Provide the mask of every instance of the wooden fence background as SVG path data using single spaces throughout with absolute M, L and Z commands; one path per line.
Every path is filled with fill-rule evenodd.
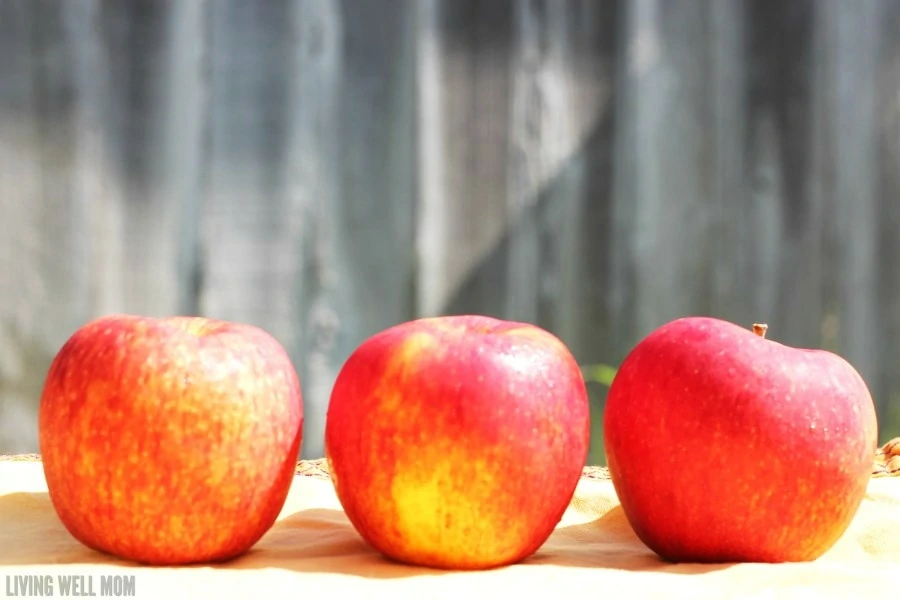
M 868 381 L 880 410 L 883 439 L 900 433 L 900 3 L 893 0 L 490 0 L 187 0 L 117 2 L 97 0 L 0 0 L 0 452 L 36 451 L 36 405 L 51 356 L 80 324 L 105 312 L 202 314 L 259 324 L 290 350 L 302 379 L 308 415 L 303 455 L 321 456 L 325 408 L 333 378 L 347 356 L 368 334 L 419 315 L 476 312 L 535 322 L 559 334 L 582 363 L 616 364 L 639 339 L 664 321 L 687 314 L 711 314 L 745 324 L 767 320 L 771 337 L 789 344 L 833 348 L 854 363 Z M 604 388 L 594 385 L 599 430 Z M 598 433 L 592 460 L 603 461 Z

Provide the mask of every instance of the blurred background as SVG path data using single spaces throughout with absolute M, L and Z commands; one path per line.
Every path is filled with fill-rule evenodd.
M 302 379 L 306 410 L 304 457 L 321 457 L 325 410 L 334 376 L 352 350 L 370 334 L 418 316 L 472 312 L 537 323 L 561 337 L 584 367 L 595 409 L 592 463 L 602 463 L 602 408 L 609 378 L 630 348 L 659 324 L 689 314 L 713 315 L 745 325 L 768 322 L 768 337 L 792 345 L 828 348 L 847 358 L 867 380 L 879 410 L 881 443 L 900 432 L 900 2 L 892 0 L 298 0 L 0 0 L 0 453 L 37 452 L 36 412 L 46 370 L 59 347 L 81 324 L 104 313 L 197 314 L 251 323 L 267 329 L 287 347 Z

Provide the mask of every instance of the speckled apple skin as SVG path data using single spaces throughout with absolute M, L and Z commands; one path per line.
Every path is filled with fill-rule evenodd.
M 688 317 L 665 324 L 640 342 L 623 361 L 609 391 L 604 418 L 605 446 L 611 477 L 626 516 L 640 539 L 663 558 L 675 562 L 789 562 L 814 560 L 830 549 L 845 532 L 862 502 L 873 466 L 877 440 L 876 412 L 867 386 L 853 367 L 837 355 L 819 350 L 795 349 L 761 337 L 732 323 L 705 317 Z
M 420 319 L 398 325 L 369 338 L 349 357 L 336 379 L 327 415 L 325 438 L 326 453 L 336 492 L 348 518 L 365 541 L 386 556 L 403 563 L 445 569 L 484 569 L 518 562 L 533 554 L 548 539 L 572 498 L 586 460 L 589 444 L 589 407 L 585 386 L 578 365 L 564 344 L 550 333 L 531 325 L 473 315 Z
M 63 524 L 74 537 L 92 549 L 146 564 L 167 565 L 222 561 L 243 554 L 270 528 L 282 508 L 292 481 L 302 437 L 303 409 L 298 376 L 282 346 L 266 332 L 251 326 L 183 316 L 160 320 L 127 315 L 109 315 L 82 326 L 61 348 L 51 365 L 41 399 L 39 415 L 40 448 L 50 499 Z

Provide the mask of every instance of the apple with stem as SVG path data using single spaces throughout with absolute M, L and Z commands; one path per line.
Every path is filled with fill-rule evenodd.
M 794 348 L 765 338 L 766 326 L 759 325 L 750 330 L 722 320 L 706 317 L 684 317 L 659 327 L 636 345 L 623 361 L 609 390 L 604 418 L 604 442 L 611 478 L 628 521 L 642 541 L 662 558 L 675 562 L 788 562 L 813 560 L 827 552 L 845 532 L 862 502 L 872 470 L 877 442 L 876 411 L 863 377 L 844 359 L 829 351 Z
M 50 499 L 62 523 L 75 538 L 92 549 L 146 564 L 167 565 L 222 561 L 243 554 L 272 526 L 282 507 L 293 479 L 302 436 L 303 408 L 299 379 L 284 348 L 269 334 L 253 326 L 197 317 L 156 318 L 111 314 L 84 325 L 73 334 L 55 356 L 45 381 L 39 412 L 39 442 Z

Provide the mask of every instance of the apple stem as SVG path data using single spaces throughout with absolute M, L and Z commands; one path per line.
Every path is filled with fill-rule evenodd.
M 769 325 L 762 323 L 754 323 L 752 326 L 753 332 L 760 337 L 765 338 L 766 332 Z

